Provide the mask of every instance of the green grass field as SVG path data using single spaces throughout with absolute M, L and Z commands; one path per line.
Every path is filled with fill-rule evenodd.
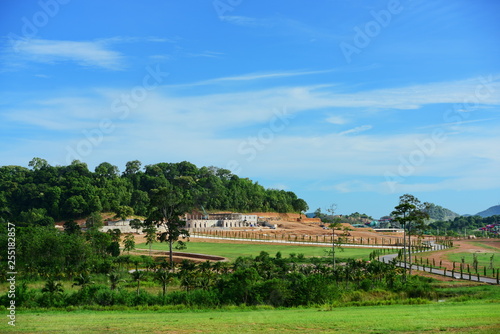
M 5 333 L 177 333 L 362 333 L 435 333 L 442 332 L 465 333 L 500 333 L 500 324 L 498 320 L 499 303 L 474 302 L 472 303 L 441 303 L 418 305 L 402 305 L 334 308 L 330 310 L 326 308 L 310 308 L 281 310 L 269 309 L 245 310 L 233 309 L 209 311 L 172 312 L 159 310 L 103 311 L 18 311 L 15 328 L 8 325 L 6 316 L 0 326 L 0 332 Z
M 493 253 L 476 253 L 478 264 L 480 268 L 485 267 L 490 268 L 490 260 L 492 255 L 495 254 L 493 260 L 493 268 L 500 268 L 500 252 L 495 252 L 497 253 L 491 252 Z M 462 261 L 462 256 L 464 259 L 466 264 L 472 266 L 473 262 L 473 257 L 472 253 L 468 252 L 463 252 L 459 253 L 447 254 L 446 256 L 449 261 L 454 261 L 457 263 L 457 267 Z
M 490 262 L 492 262 L 493 268 L 500 268 L 500 249 L 489 244 L 478 241 L 476 242 L 471 242 L 471 243 L 485 248 L 491 250 L 485 253 L 475 253 L 477 257 L 479 267 L 490 267 Z M 458 264 L 462 262 L 462 258 L 464 258 L 466 264 L 473 265 L 473 253 L 469 252 L 462 252 L 458 253 L 447 254 L 448 261 L 454 261 Z M 493 255 L 493 261 L 490 260 Z
M 279 250 L 283 257 L 288 257 L 290 253 L 303 254 L 307 257 L 320 256 L 325 256 L 325 250 L 332 248 L 317 246 L 283 245 L 279 244 L 241 244 L 223 243 L 195 242 L 192 241 L 187 244 L 188 248 L 182 252 L 196 253 L 222 256 L 234 261 L 238 256 L 257 256 L 262 251 L 266 251 L 273 257 Z M 363 248 L 355 248 L 345 247 L 343 252 L 336 248 L 336 256 L 342 258 L 369 259 L 369 254 L 375 249 Z M 153 250 L 168 250 L 168 244 L 164 243 L 155 243 L 151 246 Z M 145 249 L 149 249 L 149 245 L 143 243 L 136 246 L 138 248 Z

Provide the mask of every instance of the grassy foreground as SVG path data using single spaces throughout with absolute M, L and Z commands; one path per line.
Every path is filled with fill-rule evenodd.
M 312 308 L 277 310 L 273 309 L 242 310 L 237 308 L 211 311 L 181 311 L 177 312 L 157 310 L 103 311 L 18 311 L 16 327 L 8 326 L 6 319 L 0 326 L 0 332 L 5 333 L 156 333 L 326 333 L 334 332 L 343 333 L 435 333 L 442 332 L 465 333 L 500 333 L 500 324 L 498 320 L 499 303 L 475 302 L 472 303 L 438 303 L 419 305 L 401 305 L 335 308 L 330 310 L 326 308 Z
M 332 249 L 329 247 L 292 245 L 290 244 L 247 244 L 202 242 L 190 241 L 186 250 L 182 252 L 207 254 L 225 257 L 232 261 L 241 256 L 255 256 L 259 255 L 261 251 L 266 251 L 273 257 L 278 251 L 281 252 L 283 257 L 289 257 L 290 253 L 299 254 L 303 254 L 307 257 L 318 257 L 325 256 L 325 250 Z M 341 252 L 337 247 L 336 252 L 337 257 L 342 258 L 351 258 L 369 260 L 369 254 L 375 249 L 365 248 L 357 248 L 345 247 Z M 155 243 L 151 246 L 153 250 L 159 250 L 168 251 L 168 243 Z M 135 247 L 145 249 L 149 249 L 149 245 L 142 243 Z

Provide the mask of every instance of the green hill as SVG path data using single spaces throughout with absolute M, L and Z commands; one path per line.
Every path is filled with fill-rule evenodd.
M 460 217 L 460 215 L 450 210 L 435 204 L 431 203 L 429 208 L 427 211 L 431 219 L 441 221 L 447 221 L 455 219 L 456 217 Z
M 492 216 L 495 215 L 500 215 L 500 205 L 496 205 L 491 207 L 486 210 L 480 212 L 476 214 L 477 216 L 486 217 Z
M 176 163 L 160 163 L 144 166 L 138 160 L 127 162 L 124 172 L 120 174 L 118 167 L 104 161 L 91 171 L 85 163 L 76 160 L 67 166 L 51 166 L 43 159 L 35 158 L 29 163 L 30 169 L 19 166 L 0 166 L 0 217 L 7 220 L 39 225 L 53 225 L 53 221 L 84 218 L 96 212 L 116 212 L 120 207 L 129 206 L 136 215 L 147 216 L 152 205 L 150 199 L 153 190 L 163 187 L 169 187 L 183 202 L 190 203 L 192 207 L 202 207 L 207 210 L 225 210 L 243 212 L 302 212 L 308 209 L 307 203 L 293 192 L 275 189 L 268 189 L 247 178 L 241 178 L 233 174 L 229 170 L 215 167 L 198 167 L 187 161 Z

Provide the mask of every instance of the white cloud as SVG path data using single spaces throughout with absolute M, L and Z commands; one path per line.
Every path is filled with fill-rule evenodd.
M 211 51 L 202 51 L 204 52 L 194 53 L 188 53 L 187 55 L 191 57 L 197 57 L 214 58 L 219 58 L 225 54 L 223 53 Z
M 245 105 L 262 106 L 289 106 L 295 110 L 302 111 L 323 108 L 363 108 L 367 110 L 375 110 L 394 109 L 409 110 L 418 109 L 425 105 L 450 103 L 459 104 L 467 108 L 471 106 L 476 107 L 483 105 L 500 105 L 500 94 L 493 93 L 500 91 L 500 82 L 498 77 L 481 77 L 458 81 L 433 83 L 402 87 L 352 92 L 341 91 L 336 85 L 286 86 L 234 93 L 215 94 L 194 97 L 199 100 L 209 101 L 217 98 L 224 106 L 229 105 L 236 110 L 241 110 Z M 284 72 L 253 74 L 231 77 L 218 78 L 181 86 L 170 86 L 174 88 L 179 88 L 200 85 L 214 84 L 222 82 L 259 80 L 261 79 L 322 73 L 327 71 L 305 71 L 301 72 Z M 443 114 L 449 111 L 443 109 Z M 221 109 L 217 106 L 215 110 Z M 189 97 L 188 102 L 193 98 Z
M 325 121 L 332 124 L 338 125 L 342 125 L 348 123 L 348 120 L 341 116 L 331 116 L 327 118 L 326 117 Z
M 68 61 L 74 62 L 82 66 L 99 67 L 112 70 L 117 70 L 122 68 L 123 56 L 118 52 L 108 49 L 105 43 L 101 42 L 85 41 L 66 41 L 56 40 L 28 39 L 30 40 L 20 41 L 15 45 L 16 51 L 29 60 L 37 62 L 48 63 L 52 63 Z
M 306 75 L 310 75 L 328 73 L 336 70 L 330 69 L 331 70 L 309 71 L 294 71 L 274 72 L 252 73 L 242 75 L 227 77 L 222 77 L 213 79 L 205 80 L 187 84 L 176 85 L 172 85 L 168 87 L 187 87 L 205 85 L 211 85 L 228 82 L 241 82 L 259 80 L 272 79 L 289 77 Z M 327 85 L 322 85 L 320 86 L 314 86 L 317 87 L 324 87 Z M 216 54 L 222 55 L 217 53 L 213 53 Z
M 422 150 L 417 144 L 431 138 L 431 130 L 428 134 L 367 132 L 357 136 L 348 136 L 372 129 L 372 125 L 364 125 L 335 134 L 304 134 L 293 131 L 293 118 L 299 114 L 326 107 L 340 107 L 381 106 L 386 103 L 385 99 L 372 91 L 336 94 L 325 91 L 325 87 L 312 86 L 292 87 L 279 87 L 234 93 L 184 95 L 165 85 L 152 91 L 123 119 L 112 112 L 113 100 L 130 91 L 98 89 L 97 95 L 80 99 L 63 92 L 55 92 L 54 97 L 48 96 L 35 102 L 39 109 L 11 109 L 13 120 L 47 129 L 71 132 L 63 141 L 59 136 L 52 147 L 64 152 L 68 145 L 76 145 L 79 140 L 87 140 L 82 130 L 98 130 L 99 122 L 106 117 L 113 121 L 114 131 L 105 134 L 99 144 L 83 160 L 122 162 L 125 150 L 139 155 L 140 160 L 153 162 L 167 159 L 171 161 L 190 160 L 197 164 L 219 166 L 227 169 L 230 161 L 236 161 L 243 170 L 242 175 L 264 175 L 270 179 L 317 180 L 329 180 L 327 187 L 335 191 L 348 192 L 357 191 L 388 192 L 384 178 L 385 173 L 401 174 L 398 169 L 403 160 L 410 160 L 411 154 Z M 433 147 L 415 167 L 411 173 L 397 182 L 395 189 L 427 191 L 445 189 L 463 189 L 491 187 L 500 181 L 492 176 L 500 169 L 500 146 L 491 144 L 498 141 L 500 130 L 491 125 L 474 128 L 472 124 L 464 123 L 460 135 L 448 131 L 443 142 L 435 142 Z M 258 137 L 262 130 L 271 129 L 270 122 L 286 105 L 289 118 L 282 130 L 276 131 L 256 148 L 254 154 L 242 149 L 249 137 Z M 447 97 L 450 87 L 460 87 L 458 83 L 444 83 L 434 86 L 434 96 L 422 98 L 423 103 L 433 103 Z M 399 88 L 383 90 L 389 95 L 397 96 L 397 102 L 391 105 L 402 105 L 417 98 L 412 89 Z M 334 115 L 326 119 L 333 123 L 339 124 L 348 121 L 340 116 Z M 441 179 L 434 182 L 415 181 L 429 176 Z M 429 90 L 422 85 L 423 92 Z M 403 113 L 414 112 L 406 109 Z M 458 96 L 457 103 L 462 101 Z
M 372 129 L 372 126 L 370 125 L 362 125 L 364 126 L 359 126 L 352 129 L 347 130 L 340 133 L 339 134 L 339 135 L 356 134 Z

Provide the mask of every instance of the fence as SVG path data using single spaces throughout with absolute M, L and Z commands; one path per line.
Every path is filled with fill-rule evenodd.
M 284 234 L 274 233 L 261 233 L 254 231 L 245 231 L 218 229 L 191 229 L 191 236 L 202 237 L 213 237 L 227 239 L 234 239 L 241 240 L 286 243 L 320 244 L 331 245 L 335 242 L 335 244 L 369 246 L 384 248 L 400 249 L 403 245 L 403 237 L 363 237 L 331 235 Z M 413 239 L 410 246 L 417 251 L 432 250 L 429 240 Z M 435 244 L 439 247 L 445 248 L 450 246 L 451 241 L 438 239 Z

